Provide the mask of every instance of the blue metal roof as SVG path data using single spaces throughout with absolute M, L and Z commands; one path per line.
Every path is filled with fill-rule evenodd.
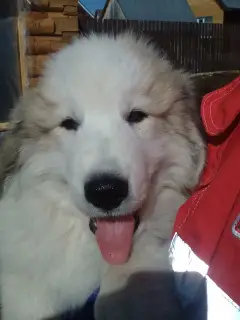
M 157 20 L 163 21 L 196 22 L 196 19 L 191 9 L 186 0 L 117 0 L 125 16 L 129 20 L 147 20 L 152 21 Z
M 240 0 L 220 0 L 220 2 L 225 8 L 230 9 L 240 9 Z
M 88 10 L 94 17 L 96 10 L 100 9 L 104 9 L 103 8 L 105 4 L 106 0 L 80 0 L 79 3 L 83 5 L 82 6 Z

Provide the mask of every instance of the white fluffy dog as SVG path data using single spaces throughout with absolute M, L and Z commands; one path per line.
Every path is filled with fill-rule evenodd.
M 197 113 L 191 81 L 186 73 L 173 69 L 169 62 L 148 42 L 128 34 L 115 37 L 93 35 L 76 41 L 52 57 L 37 88 L 28 92 L 13 112 L 11 119 L 11 129 L 2 145 L 1 158 L 2 199 L 0 203 L 0 241 L 2 320 L 38 320 L 48 318 L 71 308 L 81 307 L 92 292 L 100 285 L 101 289 L 95 308 L 96 319 L 126 320 L 131 319 L 170 319 L 175 313 L 169 288 L 159 281 L 148 281 L 152 274 L 166 274 L 171 270 L 168 258 L 168 246 L 177 209 L 187 198 L 187 191 L 197 184 L 205 156 L 204 145 L 195 121 Z

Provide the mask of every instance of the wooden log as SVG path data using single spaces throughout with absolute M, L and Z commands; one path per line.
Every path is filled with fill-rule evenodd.
M 35 11 L 31 11 L 27 13 L 27 19 L 36 19 L 34 20 L 44 19 L 48 18 L 48 12 L 41 12 Z
M 78 13 L 78 7 L 76 6 L 65 5 L 63 11 L 64 15 L 71 16 L 76 16 Z
M 41 76 L 45 67 L 45 64 L 49 57 L 48 55 L 40 55 L 36 56 L 32 55 L 33 56 L 27 56 L 27 61 L 28 73 L 29 77 L 36 77 Z
M 63 32 L 62 35 L 62 40 L 67 43 L 70 43 L 73 39 L 74 38 L 79 37 L 79 32 Z
M 32 0 L 28 1 L 30 2 L 30 9 L 34 11 L 41 11 L 45 10 L 49 8 L 49 0 Z
M 26 22 L 26 27 L 30 35 L 39 35 L 54 34 L 55 29 L 55 25 L 53 20 L 48 18 L 46 19 L 38 19 L 40 20 L 28 19 L 27 17 Z
M 66 14 L 65 16 L 63 12 L 56 11 L 58 12 L 52 11 L 51 12 L 47 12 L 48 18 L 54 19 L 57 18 L 66 18 Z
M 56 11 L 63 12 L 65 6 L 73 6 L 77 7 L 78 5 L 78 0 L 31 0 L 30 7 L 33 11 Z
M 30 0 L 30 4 L 33 5 L 40 7 L 48 7 L 49 5 L 49 0 Z
M 39 11 L 46 10 L 46 9 L 49 11 L 63 11 L 64 7 L 69 5 L 72 6 L 78 6 L 78 0 L 39 0 L 35 0 L 31 2 L 31 5 L 32 9 Z
M 40 55 L 52 53 L 56 52 L 62 48 L 67 44 L 67 39 L 66 41 L 62 40 L 62 37 L 52 37 L 40 36 L 36 37 L 32 36 L 28 38 L 27 50 L 27 54 L 33 55 L 40 54 Z
M 65 18 L 69 16 L 75 16 L 75 18 L 78 14 L 77 7 L 71 6 L 64 6 L 64 7 L 63 11 L 51 11 L 47 12 L 48 17 L 51 18 Z
M 64 32 L 77 32 L 79 31 L 78 26 L 78 19 L 75 17 L 66 17 L 64 18 L 56 18 L 54 19 L 55 25 L 55 33 L 56 35 L 60 35 Z
M 49 0 L 49 7 L 55 9 L 61 9 L 59 8 L 63 9 L 63 7 L 68 5 L 72 6 L 76 6 L 78 5 L 78 1 L 76 0 Z

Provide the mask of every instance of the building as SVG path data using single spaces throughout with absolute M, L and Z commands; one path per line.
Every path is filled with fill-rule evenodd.
M 157 21 L 186 22 L 196 22 L 196 19 L 191 9 L 186 0 L 147 0 L 108 0 L 102 12 L 102 19 L 116 19 L 139 20 Z
M 187 0 L 189 5 L 196 17 L 198 22 L 205 23 L 215 23 L 236 24 L 240 24 L 240 0 Z
M 223 23 L 224 14 L 223 10 L 219 4 L 214 0 L 188 0 L 188 3 L 196 17 L 198 22 L 203 23 Z

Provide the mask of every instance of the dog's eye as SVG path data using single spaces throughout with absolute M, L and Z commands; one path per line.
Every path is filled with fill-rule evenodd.
M 148 117 L 148 116 L 145 112 L 138 110 L 132 110 L 128 115 L 126 119 L 129 124 L 139 123 L 143 121 L 144 119 Z
M 60 127 L 62 127 L 66 129 L 67 130 L 72 130 L 76 131 L 78 129 L 79 125 L 79 123 L 75 120 L 71 118 L 67 118 L 61 122 Z

